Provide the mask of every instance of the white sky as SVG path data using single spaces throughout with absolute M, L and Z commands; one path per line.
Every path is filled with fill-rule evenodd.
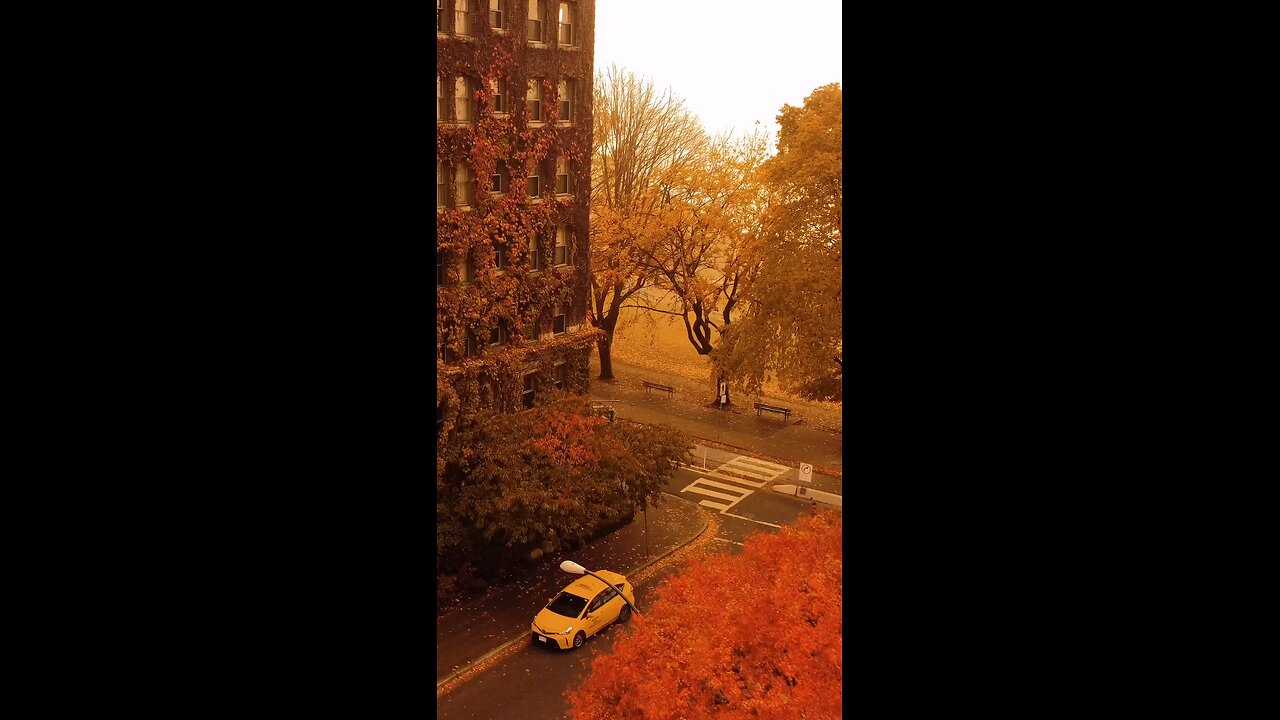
M 701 120 L 709 134 L 733 130 L 739 134 L 750 132 L 758 119 L 771 141 L 776 141 L 776 116 L 784 103 L 798 107 L 817 86 L 842 81 L 842 10 L 840 0 L 810 0 L 804 3 L 757 0 L 596 0 L 595 68 L 602 71 L 612 63 L 652 81 L 659 91 L 670 87 Z

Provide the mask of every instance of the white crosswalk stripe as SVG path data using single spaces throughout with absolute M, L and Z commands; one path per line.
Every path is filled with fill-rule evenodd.
M 754 487 L 762 487 L 768 481 L 752 481 L 733 476 L 720 473 L 715 470 L 703 470 L 701 474 L 725 480 L 729 480 Z
M 729 500 L 736 500 L 740 499 L 740 494 L 728 494 L 702 487 L 702 485 L 710 482 L 704 479 L 700 479 L 682 489 L 682 492 L 691 492 Z
M 794 469 L 753 458 L 738 456 L 714 469 L 685 468 L 703 475 L 680 491 L 703 495 L 717 500 L 700 499 L 698 504 L 724 513 L 771 480 Z

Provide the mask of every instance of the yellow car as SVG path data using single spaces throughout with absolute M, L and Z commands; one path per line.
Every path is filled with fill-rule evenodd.
M 608 571 L 597 571 L 596 574 L 609 581 L 609 586 L 594 577 L 584 575 L 565 588 L 537 614 L 532 624 L 532 643 L 561 649 L 580 648 L 585 640 L 616 621 L 625 623 L 632 610 L 622 596 L 634 603 L 634 588 L 622 575 Z

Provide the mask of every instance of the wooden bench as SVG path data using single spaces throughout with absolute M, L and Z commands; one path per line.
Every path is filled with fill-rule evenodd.
M 757 410 L 757 416 L 759 417 L 761 411 L 768 411 L 783 414 L 786 421 L 789 421 L 789 417 L 792 409 L 756 402 L 753 407 Z
M 668 393 L 669 398 L 673 396 L 674 387 L 666 385 L 655 383 L 646 380 L 642 381 L 647 394 L 650 389 L 665 391 Z

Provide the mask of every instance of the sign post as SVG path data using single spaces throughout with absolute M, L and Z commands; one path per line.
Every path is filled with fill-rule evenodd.
M 801 463 L 799 469 L 799 480 L 808 483 L 812 483 L 812 465 L 807 463 Z

